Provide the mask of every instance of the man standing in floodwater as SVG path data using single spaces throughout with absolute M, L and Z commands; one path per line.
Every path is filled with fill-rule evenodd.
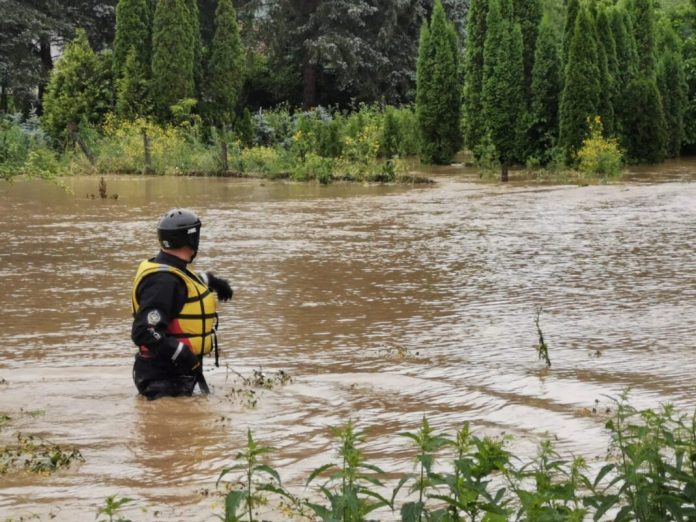
M 161 216 L 157 229 L 161 250 L 157 256 L 140 263 L 133 284 L 132 299 L 133 321 L 131 338 L 138 348 L 133 368 L 133 378 L 139 393 L 152 400 L 164 396 L 191 396 L 197 382 L 202 393 L 209 393 L 202 371 L 202 357 L 215 350 L 215 365 L 219 365 L 216 331 L 217 323 L 216 300 L 226 301 L 232 298 L 233 292 L 227 280 L 217 277 L 211 272 L 195 273 L 187 268 L 198 252 L 201 222 L 197 215 L 189 209 L 175 208 Z

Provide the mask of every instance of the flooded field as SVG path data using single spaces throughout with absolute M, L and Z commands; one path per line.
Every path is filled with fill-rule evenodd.
M 39 180 L 0 185 L 0 280 L 4 297 L 0 351 L 0 412 L 11 419 L 0 432 L 4 443 L 20 431 L 79 449 L 86 461 L 50 476 L 18 473 L 0 476 L 0 519 L 36 515 L 42 520 L 92 520 L 108 495 L 134 498 L 129 516 L 135 520 L 212 520 L 223 511 L 221 498 L 214 494 L 217 476 L 244 444 L 248 427 L 259 441 L 276 449 L 270 459 L 292 491 L 301 493 L 310 470 L 335 458 L 329 428 L 351 418 L 368 434 L 366 450 L 371 462 L 398 473 L 411 470 L 412 451 L 399 432 L 416 430 L 424 414 L 437 429 L 452 432 L 468 420 L 477 434 L 512 435 L 511 449 L 519 455 L 532 455 L 536 442 L 548 432 L 555 434 L 560 452 L 602 457 L 609 443 L 602 416 L 586 414 L 598 402 L 602 410 L 628 386 L 635 407 L 650 407 L 668 401 L 689 412 L 696 406 L 694 394 L 696 315 L 696 161 L 685 161 L 632 172 L 627 183 L 579 187 L 515 183 L 505 186 L 478 183 L 466 169 L 437 170 L 433 186 L 309 185 L 234 179 L 106 177 L 109 199 L 98 199 L 98 178 L 65 179 L 70 192 Z M 160 213 L 177 205 L 198 211 L 204 223 L 196 267 L 229 278 L 236 292 L 233 301 L 221 304 L 220 337 L 222 353 L 220 369 L 205 361 L 211 396 L 148 402 L 138 397 L 131 379 L 130 290 L 137 263 L 157 252 L 155 227 Z M 233 393 L 239 377 L 260 368 L 268 375 L 283 369 L 293 382 L 256 393 L 255 405 Z M 537 306 L 553 366 L 547 370 L 537 358 L 535 317 Z

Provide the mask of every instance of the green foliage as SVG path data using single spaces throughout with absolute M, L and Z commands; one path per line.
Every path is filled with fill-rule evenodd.
M 537 47 L 537 40 L 539 28 L 542 16 L 542 6 L 540 0 L 513 0 L 513 8 L 515 19 L 520 25 L 523 41 L 523 57 L 524 69 L 525 97 L 526 101 L 530 99 L 532 84 L 532 73 L 535 60 L 535 51 Z
M 74 462 L 84 462 L 84 458 L 77 448 L 65 448 L 36 436 L 17 433 L 14 442 L 0 447 L 0 475 L 19 470 L 23 470 L 35 473 L 52 473 L 59 469 L 68 467 Z
M 667 140 L 667 131 L 665 117 L 662 107 L 662 102 L 655 77 L 650 78 L 638 78 L 629 83 L 626 90 L 627 100 L 627 112 L 624 118 L 625 145 L 630 161 L 654 163 L 664 160 Z
M 566 7 L 566 13 L 564 31 L 563 35 L 562 60 L 564 71 L 569 60 L 570 48 L 575 30 L 577 16 L 580 8 L 580 0 L 568 0 Z
M 125 119 L 135 119 L 139 117 L 148 115 L 151 111 L 151 106 L 149 100 L 149 83 L 147 79 L 146 72 L 138 58 L 136 49 L 132 47 L 126 58 L 121 77 L 116 80 L 116 114 Z
M 485 133 L 485 127 L 482 109 L 481 93 L 483 89 L 484 59 L 484 47 L 486 35 L 486 21 L 488 13 L 488 0 L 472 0 L 469 11 L 467 29 L 467 38 L 465 50 L 464 73 L 463 105 L 465 125 L 464 136 L 467 147 L 472 151 L 476 150 Z
M 429 516 L 430 510 L 426 505 L 426 501 L 430 492 L 434 492 L 436 487 L 443 481 L 434 471 L 436 455 L 439 450 L 450 443 L 447 438 L 434 432 L 425 415 L 417 432 L 405 432 L 400 435 L 412 440 L 414 445 L 418 452 L 415 459 L 417 472 L 404 475 L 393 492 L 392 503 L 403 485 L 411 482 L 408 494 L 417 494 L 417 500 L 404 503 L 401 509 L 401 515 L 404 522 L 420 521 Z
M 659 41 L 660 45 L 660 58 L 658 64 L 657 80 L 662 102 L 667 132 L 666 153 L 667 157 L 677 157 L 680 153 L 685 134 L 684 129 L 684 117 L 688 102 L 688 85 L 686 79 L 685 67 L 677 35 L 668 20 L 662 20 L 660 27 Z
M 71 136 L 67 128 L 72 125 L 76 126 L 83 122 L 98 123 L 112 107 L 111 64 L 110 55 L 104 54 L 97 55 L 91 50 L 85 31 L 78 31 L 75 39 L 66 46 L 65 51 L 52 73 L 44 100 L 44 113 L 42 119 L 42 126 L 56 143 L 64 143 Z
M 545 15 L 540 25 L 534 61 L 532 79 L 529 136 L 530 149 L 529 154 L 540 159 L 540 164 L 546 164 L 550 158 L 548 153 L 558 141 L 558 124 L 559 96 L 562 84 L 558 34 L 550 17 Z
M 114 78 L 119 81 L 126 73 L 130 53 L 134 51 L 135 55 L 133 59 L 137 65 L 131 64 L 130 69 L 137 68 L 144 79 L 148 78 L 152 47 L 151 36 L 151 9 L 149 0 L 119 0 L 116 9 L 116 26 L 113 47 L 113 58 Z
M 581 172 L 606 177 L 614 176 L 620 173 L 623 161 L 623 156 L 618 144 L 618 140 L 614 138 L 605 138 L 603 135 L 603 128 L 600 116 L 595 116 L 597 117 L 588 119 L 589 136 L 583 140 L 583 144 L 577 154 L 578 160 L 578 167 Z
M 215 31 L 212 42 L 207 74 L 205 105 L 205 112 L 210 121 L 215 125 L 228 124 L 233 121 L 244 77 L 243 66 L 243 53 L 237 20 L 236 13 L 231 0 L 219 0 L 215 16 Z
M 568 51 L 564 85 L 560 105 L 560 131 L 559 142 L 567 151 L 568 156 L 571 160 L 581 145 L 587 130 L 586 125 L 587 118 L 597 114 L 600 95 L 600 71 L 598 66 L 597 43 L 594 38 L 595 32 L 592 18 L 587 8 L 582 5 L 578 12 Z
M 246 447 L 235 455 L 235 464 L 222 470 L 217 481 L 217 486 L 222 479 L 231 474 L 237 475 L 236 483 L 239 487 L 228 492 L 225 497 L 225 522 L 236 522 L 244 520 L 254 522 L 254 510 L 266 503 L 266 498 L 264 493 L 268 492 L 283 496 L 289 496 L 282 486 L 280 476 L 274 468 L 262 462 L 261 458 L 271 452 L 272 448 L 259 445 L 253 438 L 250 428 L 247 432 L 247 440 Z M 260 477 L 266 477 L 265 481 Z
M 656 71 L 656 33 L 655 14 L 653 0 L 632 0 L 632 14 L 634 34 L 636 45 L 638 60 L 638 68 L 643 76 L 647 76 L 654 75 Z
M 583 522 L 590 511 L 583 506 L 584 500 L 582 493 L 586 478 L 584 474 L 587 468 L 585 461 L 580 457 L 574 458 L 570 463 L 561 458 L 554 449 L 550 440 L 545 440 L 540 443 L 537 455 L 535 459 L 509 474 L 512 489 L 519 500 L 516 520 Z
M 601 60 L 602 73 L 602 95 L 600 99 L 599 109 L 606 133 L 610 135 L 615 134 L 615 107 L 619 102 L 619 84 L 620 68 L 617 56 L 616 43 L 611 26 L 609 10 L 605 5 L 599 5 L 596 17 L 596 27 L 598 46 L 604 56 Z M 606 60 L 606 70 L 603 68 Z
M 535 320 L 535 324 L 539 340 L 538 344 L 536 346 L 537 353 L 540 360 L 543 360 L 547 368 L 551 368 L 551 362 L 549 356 L 548 350 L 548 346 L 544 339 L 543 333 L 540 326 L 540 317 L 542 308 L 538 306 Z M 601 138 L 601 132 L 600 135 Z
M 422 26 L 419 50 L 417 72 L 416 110 L 421 137 L 420 148 L 420 159 L 426 163 L 448 163 L 459 149 L 461 144 L 460 111 L 461 101 L 460 97 L 461 87 L 458 80 L 459 66 L 459 55 L 456 31 L 446 15 L 440 0 L 436 0 L 430 24 Z
M 339 445 L 337 453 L 339 464 L 328 463 L 313 470 L 306 482 L 307 487 L 320 477 L 329 476 L 318 488 L 322 496 L 328 501 L 328 505 L 311 502 L 305 503 L 319 519 L 325 522 L 359 522 L 365 520 L 367 515 L 375 510 L 385 506 L 391 507 L 391 503 L 375 490 L 375 487 L 383 487 L 382 483 L 376 476 L 385 474 L 379 467 L 366 463 L 362 450 L 357 446 L 365 440 L 361 432 L 356 431 L 352 420 L 341 426 L 331 430 Z
M 660 411 L 648 410 L 638 411 L 627 403 L 627 391 L 616 403 L 616 414 L 606 425 L 612 436 L 612 451 L 614 459 L 603 468 L 593 482 L 594 497 L 590 500 L 599 513 L 604 513 L 612 509 L 617 510 L 614 520 L 618 522 L 630 521 L 645 522 L 659 520 L 693 520 L 696 516 L 694 505 L 696 498 L 696 475 L 694 467 L 694 456 L 696 452 L 696 416 L 678 415 L 672 406 L 663 406 Z M 602 487 L 601 481 L 605 476 L 610 478 L 609 484 Z
M 183 0 L 158 0 L 154 16 L 153 29 L 152 79 L 151 88 L 154 112 L 161 121 L 169 121 L 172 115 L 171 108 L 182 100 L 187 99 L 193 99 L 195 95 L 194 76 L 194 44 L 190 27 L 189 11 Z
M 620 65 L 614 77 L 615 81 L 615 96 L 614 107 L 616 120 L 615 125 L 615 132 L 619 137 L 622 143 L 626 143 L 626 135 L 629 130 L 626 125 L 626 120 L 632 109 L 629 102 L 627 90 L 629 83 L 638 75 L 638 60 L 636 46 L 630 16 L 626 10 L 617 6 L 609 11 L 611 30 L 616 46 L 617 61 Z
M 526 115 L 524 93 L 524 87 L 520 80 L 524 75 L 522 32 L 519 25 L 514 19 L 511 0 L 490 0 L 484 54 L 484 79 L 482 96 L 483 100 L 482 110 L 487 130 L 499 156 L 500 163 L 505 166 L 517 160 L 521 154 L 520 145 L 524 141 L 519 137 L 523 134 Z
M 97 522 L 131 522 L 130 520 L 120 516 L 119 511 L 126 505 L 134 501 L 133 499 L 126 497 L 119 498 L 115 495 L 105 498 L 105 505 L 98 510 L 97 515 Z M 109 518 L 100 518 L 101 515 L 104 515 Z

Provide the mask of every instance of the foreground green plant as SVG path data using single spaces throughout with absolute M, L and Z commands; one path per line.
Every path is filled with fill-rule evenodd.
M 246 447 L 235 456 L 236 465 L 223 469 L 218 478 L 216 487 L 224 477 L 232 473 L 240 472 L 236 482 L 239 488 L 228 492 L 225 497 L 225 517 L 220 519 L 226 522 L 254 521 L 254 510 L 268 503 L 263 492 L 269 492 L 287 497 L 291 497 L 282 487 L 280 476 L 276 470 L 260 461 L 261 457 L 271 452 L 272 448 L 259 445 L 253 438 L 252 433 L 248 429 Z M 261 481 L 260 477 L 264 475 L 271 479 L 267 482 Z
M 119 513 L 122 507 L 132 502 L 134 500 L 127 497 L 119 498 L 115 495 L 105 498 L 105 505 L 98 510 L 97 515 L 98 522 L 130 522 L 132 520 L 121 517 Z M 102 515 L 104 515 L 109 518 L 98 518 Z
M 391 503 L 375 490 L 374 487 L 384 487 L 375 474 L 385 474 L 379 467 L 366 463 L 362 451 L 356 446 L 363 441 L 363 434 L 356 431 L 352 421 L 348 422 L 339 428 L 332 428 L 332 432 L 339 442 L 338 456 L 341 462 L 340 467 L 332 463 L 324 465 L 312 471 L 306 483 L 307 487 L 319 477 L 329 474 L 328 479 L 319 486 L 319 491 L 329 502 L 328 506 L 306 501 L 307 506 L 324 522 L 334 521 L 353 522 L 363 521 L 368 514 L 382 507 L 391 507 Z

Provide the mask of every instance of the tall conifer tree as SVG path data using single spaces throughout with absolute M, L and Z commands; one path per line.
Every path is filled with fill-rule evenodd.
M 214 23 L 215 29 L 211 45 L 211 49 L 206 86 L 206 114 L 215 125 L 232 123 L 243 82 L 243 54 L 236 13 L 231 0 L 218 0 Z
M 652 0 L 633 0 L 633 10 L 632 14 L 634 35 L 638 57 L 638 66 L 642 77 L 654 74 L 656 70 L 656 38 L 655 15 L 654 8 Z
M 199 100 L 201 98 L 204 80 L 204 47 L 201 26 L 198 0 L 184 0 L 185 7 L 187 8 L 190 27 L 189 26 L 191 40 L 193 43 L 193 70 L 196 96 Z
M 564 70 L 568 60 L 569 49 L 574 31 L 577 16 L 580 6 L 580 0 L 568 0 L 566 8 L 566 15 L 564 32 L 562 53 L 561 57 Z M 565 75 L 565 71 L 563 71 L 563 75 Z
M 593 36 L 596 42 L 600 87 L 600 95 L 598 101 L 597 112 L 601 119 L 605 135 L 612 135 L 614 130 L 614 123 L 615 117 L 612 96 L 612 84 L 613 82 L 609 68 L 609 58 L 608 53 L 612 44 L 608 43 L 609 49 L 605 48 L 605 39 L 611 39 L 611 33 L 601 35 L 598 27 L 600 14 L 604 7 L 595 5 L 591 12 L 592 16 Z
M 427 163 L 446 163 L 450 161 L 461 145 L 460 115 L 461 99 L 461 86 L 458 79 L 459 69 L 457 35 L 453 25 L 448 19 L 440 0 L 436 0 L 429 26 L 424 23 L 421 33 L 417 71 L 416 111 L 420 133 L 420 159 Z
M 134 119 L 140 116 L 144 116 L 149 114 L 151 110 L 149 103 L 149 85 L 146 74 L 140 61 L 135 47 L 130 48 L 121 77 L 116 80 L 116 113 L 121 117 L 127 119 Z
M 532 147 L 530 152 L 544 163 L 548 160 L 547 155 L 550 149 L 558 143 L 558 120 L 559 98 L 562 87 L 560 52 L 560 44 L 557 32 L 549 16 L 545 15 L 540 24 L 536 47 L 532 77 L 531 100 L 531 126 L 529 134 L 529 142 Z
M 149 0 L 119 0 L 116 10 L 116 27 L 113 48 L 114 78 L 118 80 L 122 76 L 131 49 L 136 49 L 136 59 L 141 70 L 147 75 L 150 67 L 152 42 L 151 41 L 151 9 Z
M 515 20 L 511 0 L 490 0 L 484 53 L 483 112 L 487 131 L 496 149 L 501 165 L 501 181 L 508 181 L 508 166 L 519 159 L 526 112 L 525 107 L 524 86 L 520 79 L 524 77 L 523 49 L 522 34 L 519 23 Z
M 528 100 L 531 92 L 532 75 L 532 71 L 534 63 L 534 57 L 537 41 L 539 26 L 542 16 L 542 8 L 540 0 L 514 0 L 514 9 L 515 17 L 521 28 L 523 39 L 523 53 L 525 88 L 525 94 Z
M 182 0 L 158 0 L 153 25 L 152 93 L 154 108 L 158 117 L 162 120 L 168 120 L 171 116 L 171 107 L 181 101 L 195 96 L 194 75 L 194 43 L 191 36 L 189 13 Z
M 677 157 L 680 153 L 684 136 L 684 117 L 688 102 L 688 88 L 682 55 L 678 38 L 669 21 L 665 18 L 661 23 L 659 28 L 658 69 L 658 86 L 661 95 L 667 128 L 667 141 L 665 150 L 668 157 Z
M 597 115 L 600 92 L 600 88 L 598 60 L 593 22 L 587 7 L 581 6 L 578 12 L 575 25 L 568 49 L 568 58 L 565 71 L 565 79 L 560 108 L 560 144 L 567 149 L 569 158 L 573 159 L 575 154 L 580 147 L 587 132 L 587 119 Z
M 481 96 L 483 81 L 484 55 L 484 45 L 486 33 L 486 20 L 488 12 L 488 0 L 472 0 L 468 14 L 467 31 L 467 40 L 465 54 L 463 98 L 466 124 L 465 131 L 465 141 L 468 148 L 475 152 L 481 140 L 484 130 Z
M 652 0 L 633 0 L 632 18 L 634 21 L 633 32 L 638 60 L 638 76 L 627 85 L 625 114 L 623 116 L 623 136 L 629 157 L 635 161 L 652 163 L 662 161 L 666 152 L 667 138 L 667 127 L 660 93 L 657 86 L 656 63 L 656 37 L 655 14 Z
M 607 68 L 607 79 L 608 85 L 604 87 L 603 98 L 604 96 L 611 107 L 611 120 L 605 119 L 604 124 L 604 130 L 606 135 L 615 135 L 616 105 L 619 101 L 619 63 L 617 57 L 617 52 L 616 43 L 613 32 L 607 7 L 603 6 L 599 6 L 596 21 L 596 25 L 598 37 L 598 44 L 603 50 L 606 56 Z

